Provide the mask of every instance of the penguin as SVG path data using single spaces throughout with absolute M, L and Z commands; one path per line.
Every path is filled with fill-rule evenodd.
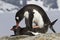
M 15 30 L 16 26 L 17 25 L 14 25 L 11 30 L 14 32 L 14 35 L 10 35 L 12 36 L 23 35 L 35 36 L 33 34 L 26 29 L 26 26 L 25 28 L 21 28 L 20 26 L 16 29 Z
M 46 33 L 48 30 L 49 27 L 55 34 L 56 32 L 53 27 L 53 26 L 58 19 L 57 19 L 52 22 L 50 20 L 46 13 L 43 9 L 43 8 L 37 5 L 33 4 L 29 4 L 27 5 L 26 5 L 17 12 L 15 16 L 16 24 L 16 30 L 19 26 L 19 24 L 22 19 L 25 18 L 26 29 L 30 31 L 34 34 L 33 32 L 37 33 L 36 32 L 42 33 Z M 36 26 L 39 26 L 37 28 L 33 28 L 34 23 L 33 25 L 34 22 Z

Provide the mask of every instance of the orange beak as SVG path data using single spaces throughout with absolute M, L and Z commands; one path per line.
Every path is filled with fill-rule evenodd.
M 19 26 L 19 22 L 16 22 L 16 28 L 15 28 L 16 30 Z

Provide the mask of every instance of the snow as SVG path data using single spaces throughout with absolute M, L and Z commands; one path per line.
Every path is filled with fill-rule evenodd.
M 60 0 L 57 0 L 57 3 L 60 11 Z
M 49 9 L 43 6 L 43 2 L 40 0 L 36 1 L 34 0 L 30 0 L 32 1 L 28 1 L 27 4 L 33 4 L 37 5 L 41 7 L 45 10 L 47 10 Z
M 18 8 L 18 6 L 10 4 L 11 3 L 7 3 L 5 2 L 0 0 L 0 11 L 1 13 L 8 12 L 13 12 L 19 10 L 21 8 Z M 55 11 L 56 10 L 60 10 L 60 4 L 60 0 L 57 0 L 58 6 L 59 8 L 57 9 L 49 9 L 48 7 L 44 7 L 43 5 L 43 1 L 39 0 L 38 1 L 32 0 L 31 1 L 27 1 L 27 4 L 33 4 L 37 5 L 41 7 L 46 11 L 50 10 Z
M 1 13 L 8 12 L 12 10 L 12 12 L 14 11 L 18 11 L 17 10 L 18 7 L 14 5 L 1 1 L 0 2 L 0 11 Z M 14 9 L 16 10 L 13 10 Z
M 57 0 L 57 3 L 59 8 L 57 9 L 53 9 L 48 7 L 44 7 L 43 5 L 43 1 L 39 0 L 38 1 L 32 0 L 30 1 L 28 1 L 27 4 L 33 4 L 37 5 L 41 7 L 46 11 L 50 10 L 55 11 L 60 10 L 60 0 Z

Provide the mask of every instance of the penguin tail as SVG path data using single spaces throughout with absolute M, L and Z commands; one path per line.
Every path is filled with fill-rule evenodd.
M 56 32 L 53 27 L 53 26 L 56 22 L 58 19 L 54 20 L 52 23 L 51 21 L 50 28 L 54 33 L 56 33 Z

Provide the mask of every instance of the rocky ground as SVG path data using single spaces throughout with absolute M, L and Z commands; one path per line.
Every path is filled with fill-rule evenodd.
M 55 33 L 57 34 L 51 33 L 47 33 L 49 34 L 40 34 L 36 36 L 29 36 L 25 35 L 13 36 L 7 37 L 9 36 L 1 37 L 0 40 L 60 40 L 60 33 Z

